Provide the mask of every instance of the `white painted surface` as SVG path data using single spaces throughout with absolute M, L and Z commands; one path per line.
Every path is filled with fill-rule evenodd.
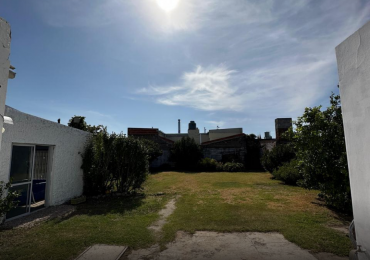
M 83 191 L 83 174 L 81 169 L 82 159 L 81 154 L 84 150 L 85 143 L 90 134 L 86 132 L 63 125 L 23 113 L 6 105 L 5 115 L 12 117 L 15 125 L 5 125 L 6 131 L 3 135 L 2 146 L 0 153 L 0 179 L 7 182 L 9 178 L 11 161 L 12 143 L 23 144 L 32 144 L 53 146 L 49 153 L 52 155 L 51 164 L 51 172 L 48 181 L 46 195 L 49 200 L 49 205 L 56 205 L 61 204 L 71 198 L 81 195 Z
M 370 56 L 370 23 L 368 23 L 357 31 L 338 46 L 336 48 L 336 52 L 338 65 L 339 81 L 344 123 L 351 189 L 357 240 L 358 245 L 360 245 L 368 252 L 358 254 L 360 260 L 366 259 L 370 259 L 370 156 Z
M 11 42 L 10 33 L 10 26 L 4 19 L 0 18 L 0 87 L 0 115 L 4 115 L 6 95 L 7 89 L 7 84 L 8 80 L 10 63 L 9 59 L 10 49 L 10 40 Z M 3 120 L 4 119 L 0 118 L 0 148 L 1 150 L 2 130 L 3 124 Z

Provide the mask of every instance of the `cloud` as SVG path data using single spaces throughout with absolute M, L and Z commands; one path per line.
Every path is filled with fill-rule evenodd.
M 224 121 L 206 121 L 206 123 L 211 125 L 211 126 L 215 127 L 219 126 L 217 127 L 222 127 L 226 124 L 225 123 Z
M 364 4 L 360 1 L 338 1 L 334 4 L 329 1 L 315 2 L 303 0 L 299 1 L 291 1 L 280 2 L 272 1 L 219 1 L 207 2 L 206 9 L 197 10 L 204 15 L 197 23 L 202 35 L 189 43 L 197 47 L 190 48 L 192 59 L 200 64 L 194 69 L 184 71 L 178 75 L 178 79 L 169 84 L 157 86 L 153 84 L 137 93 L 145 96 L 157 103 L 170 106 L 182 106 L 205 111 L 231 111 L 247 114 L 254 118 L 261 116 L 271 117 L 300 115 L 305 107 L 316 105 L 335 88 L 337 79 L 335 78 L 336 64 L 334 48 L 342 41 L 361 26 L 369 18 L 370 4 Z M 220 62 L 227 65 L 213 66 Z
M 240 110 L 242 107 L 241 101 L 238 97 L 238 89 L 231 86 L 229 81 L 232 75 L 236 73 L 236 71 L 227 69 L 228 68 L 222 65 L 218 66 L 212 66 L 205 68 L 199 65 L 192 71 L 183 73 L 181 77 L 179 85 L 163 87 L 152 86 L 142 89 L 137 92 L 139 94 L 144 94 L 154 96 L 157 103 L 174 106 L 174 105 L 187 106 L 197 109 L 210 111 L 219 110 Z

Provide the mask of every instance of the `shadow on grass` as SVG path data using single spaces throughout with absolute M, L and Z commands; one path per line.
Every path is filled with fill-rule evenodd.
M 60 223 L 76 216 L 85 215 L 92 216 L 112 214 L 118 214 L 123 215 L 128 212 L 131 212 L 143 205 L 145 196 L 131 196 L 129 197 L 108 197 L 97 199 L 89 199 L 84 203 L 76 206 L 76 210 L 72 213 L 67 215 L 58 217 L 51 220 L 57 223 Z

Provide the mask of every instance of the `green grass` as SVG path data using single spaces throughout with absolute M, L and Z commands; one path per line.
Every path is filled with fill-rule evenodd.
M 248 232 L 252 231 L 265 232 L 281 232 L 285 238 L 303 248 L 318 252 L 327 252 L 339 255 L 347 255 L 352 246 L 345 234 L 328 227 L 330 225 L 340 225 L 343 221 L 340 216 L 325 207 L 316 200 L 318 191 L 310 191 L 297 187 L 284 185 L 278 181 L 270 179 L 271 175 L 267 173 L 205 173 L 191 174 L 175 172 L 165 172 L 152 176 L 148 181 L 145 189 L 149 192 L 164 192 L 168 194 L 174 193 L 181 196 L 176 203 L 177 208 L 174 213 L 169 217 L 168 222 L 163 229 L 163 235 L 160 242 L 162 246 L 174 239 L 177 231 L 181 230 L 193 233 L 199 230 L 203 230 L 223 232 Z
M 150 176 L 145 184 L 144 191 L 148 196 L 131 198 L 107 198 L 99 200 L 92 200 L 78 206 L 76 213 L 64 219 L 55 219 L 29 229 L 4 230 L 0 231 L 0 259 L 73 259 L 87 247 L 96 244 L 126 245 L 135 249 L 148 247 L 157 242 L 163 247 L 175 238 L 176 232 L 180 230 L 193 233 L 198 230 L 225 232 L 280 232 L 290 241 L 303 248 L 318 252 L 328 252 L 340 255 L 347 255 L 351 247 L 349 239 L 343 234 L 328 227 L 330 225 L 341 225 L 342 218 L 328 209 L 316 200 L 318 191 L 310 191 L 297 187 L 283 185 L 278 181 L 270 179 L 271 175 L 267 173 L 195 173 L 163 172 Z M 174 213 L 169 217 L 161 236 L 156 236 L 146 228 L 159 218 L 158 213 L 174 195 L 179 195 Z M 149 196 L 163 191 L 165 196 Z
M 165 197 L 154 197 L 150 196 L 145 198 L 108 198 L 97 201 L 93 201 L 79 206 L 77 212 L 72 216 L 65 219 L 58 219 L 52 220 L 30 229 L 24 229 L 6 230 L 0 231 L 0 259 L 73 259 L 79 255 L 85 248 L 94 244 L 126 245 L 135 248 L 147 247 L 155 243 L 155 236 L 146 228 L 158 218 L 158 211 L 163 208 L 167 200 Z

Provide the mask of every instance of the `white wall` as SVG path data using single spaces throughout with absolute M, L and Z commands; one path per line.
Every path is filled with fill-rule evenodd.
M 63 203 L 69 199 L 82 194 L 83 188 L 82 170 L 80 169 L 82 162 L 81 154 L 84 150 L 85 143 L 90 134 L 86 132 L 33 116 L 24 113 L 10 107 L 6 106 L 5 115 L 9 116 L 14 120 L 14 125 L 7 124 L 3 127 L 7 130 L 3 135 L 2 146 L 0 153 L 0 180 L 8 182 L 11 162 L 12 143 L 45 145 L 54 146 L 52 165 L 52 169 L 47 187 L 47 196 L 49 199 L 49 205 L 57 205 Z
M 370 23 L 368 23 L 348 38 L 336 48 L 338 67 L 340 92 L 341 96 L 344 124 L 350 179 L 351 190 L 355 224 L 356 229 L 357 243 L 367 250 L 366 252 L 358 254 L 360 260 L 366 259 L 370 259 Z
M 8 80 L 10 63 L 9 59 L 10 49 L 10 40 L 11 42 L 10 33 L 10 27 L 8 23 L 4 19 L 0 18 L 0 87 L 0 115 L 4 115 L 5 106 L 5 102 L 7 89 L 7 84 Z M 3 125 L 3 121 L 0 117 L 0 148 L 1 150 L 2 129 Z

